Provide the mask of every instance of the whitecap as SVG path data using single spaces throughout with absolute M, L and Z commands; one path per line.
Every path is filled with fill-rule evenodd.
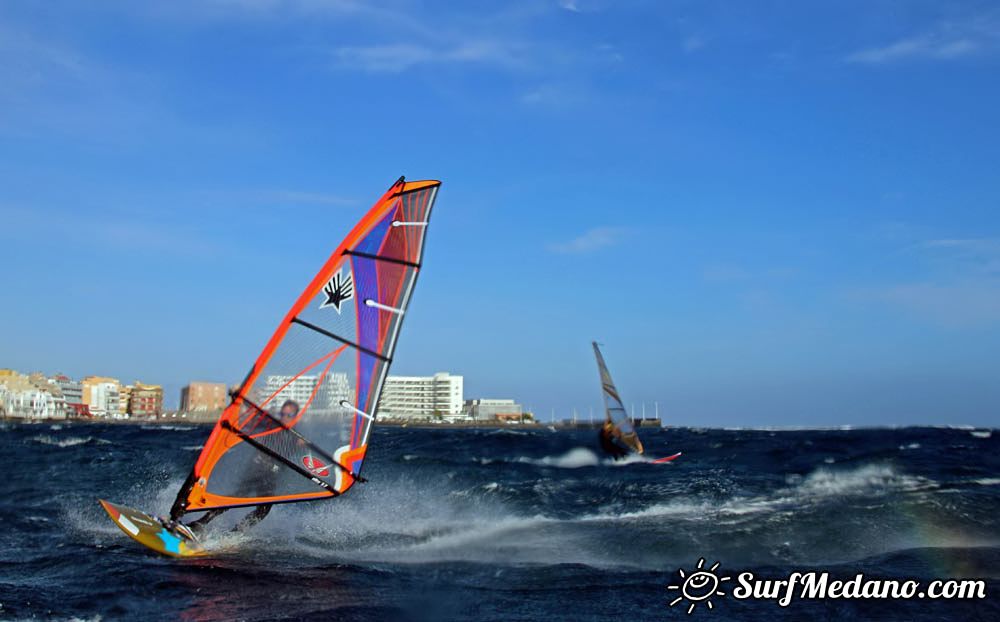
M 69 437 L 62 439 L 48 435 L 35 435 L 30 440 L 44 445 L 57 446 L 63 448 L 75 446 L 93 442 L 97 444 L 110 444 L 110 441 L 90 436 L 82 437 Z

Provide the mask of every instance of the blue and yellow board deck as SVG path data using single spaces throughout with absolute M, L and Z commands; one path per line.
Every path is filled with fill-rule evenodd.
M 104 509 L 119 528 L 131 538 L 150 549 L 162 554 L 174 557 L 190 557 L 207 555 L 207 553 L 197 541 L 183 536 L 167 529 L 160 521 L 138 510 L 124 506 L 114 504 L 104 500 L 98 500 Z

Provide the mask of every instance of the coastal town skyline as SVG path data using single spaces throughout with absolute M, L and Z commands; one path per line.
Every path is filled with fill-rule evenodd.
M 61 373 L 47 374 L 37 371 L 24 373 L 10 368 L 0 368 L 0 418 L 17 419 L 150 420 L 188 418 L 194 421 L 214 421 L 229 403 L 231 391 L 236 391 L 237 384 L 196 380 L 191 381 L 180 389 L 178 402 L 168 402 L 163 386 L 137 381 L 127 385 L 116 377 L 89 375 L 77 380 Z M 517 423 L 533 419 L 533 414 L 514 399 L 480 398 L 465 399 L 464 376 L 438 372 L 430 376 L 388 376 L 379 401 L 379 415 L 386 419 L 404 420 L 477 421 L 493 421 Z M 341 372 L 332 372 L 324 375 L 266 376 L 262 395 L 252 397 L 275 408 L 287 399 L 303 405 L 316 414 L 351 414 L 340 405 L 345 400 L 350 400 L 353 390 L 347 375 Z

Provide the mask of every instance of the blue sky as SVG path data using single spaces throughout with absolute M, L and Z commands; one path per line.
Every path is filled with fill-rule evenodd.
M 599 392 L 589 341 L 599 339 L 626 402 L 658 402 L 669 424 L 733 426 L 934 423 L 996 425 L 1000 414 L 1000 174 L 1000 11 L 993 2 L 663 2 L 657 1 L 363 2 L 351 0 L 181 0 L 167 3 L 3 2 L 0 13 L 0 258 L 4 267 L 0 366 L 163 382 L 175 404 L 177 388 L 191 379 L 238 381 L 304 284 L 372 201 L 398 176 L 443 179 L 423 273 L 397 352 L 394 373 L 424 374 L 446 369 L 465 376 L 467 397 L 515 397 L 546 418 L 599 407 Z

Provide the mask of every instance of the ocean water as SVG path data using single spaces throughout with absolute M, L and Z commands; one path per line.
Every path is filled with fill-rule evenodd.
M 642 430 L 650 454 L 685 453 L 670 465 L 652 465 L 639 459 L 617 464 L 597 456 L 594 431 L 376 429 L 363 474 L 370 480 L 335 500 L 277 507 L 253 532 L 233 537 L 223 530 L 238 518 L 238 510 L 220 519 L 210 541 L 219 553 L 207 559 L 173 560 L 147 552 L 120 532 L 96 504 L 99 497 L 164 514 L 209 432 L 207 427 L 114 426 L 90 424 L 0 424 L 0 619 L 9 620 L 535 620 L 842 620 L 1000 620 L 1000 431 L 936 428 L 794 431 L 688 429 Z M 719 564 L 719 576 L 748 572 L 779 579 L 792 571 L 829 570 L 837 576 L 919 579 L 980 578 L 987 581 L 987 598 L 980 600 L 802 600 L 781 608 L 772 601 L 735 600 L 730 582 L 708 610 L 703 601 L 689 617 L 683 605 L 670 608 L 681 568 L 691 571 L 700 558 Z

